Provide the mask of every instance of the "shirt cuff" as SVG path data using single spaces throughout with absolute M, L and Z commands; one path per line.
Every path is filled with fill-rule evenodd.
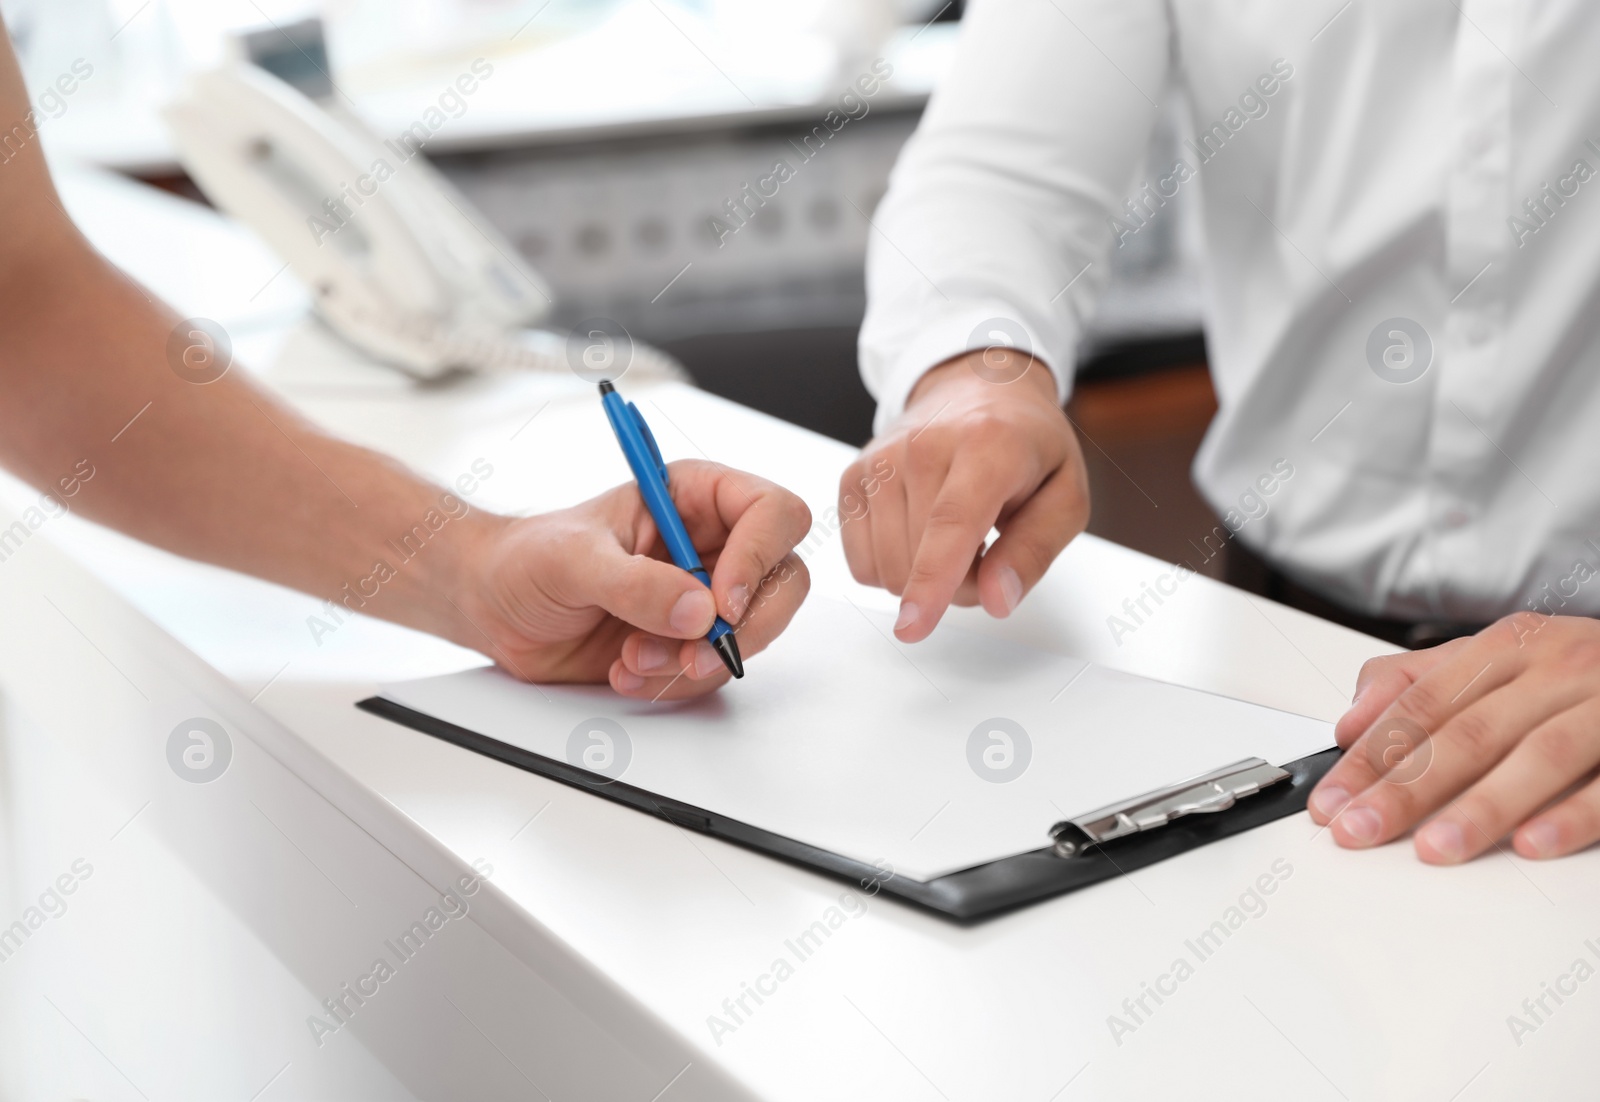
M 989 347 L 1015 348 L 1033 354 L 1039 367 L 1050 371 L 1055 378 L 1059 401 L 1065 402 L 1071 385 L 1072 342 L 1059 319 L 1054 319 L 1057 332 L 1041 335 L 1040 328 L 1019 317 L 1015 306 L 995 301 L 962 304 L 942 312 L 939 318 L 919 326 L 917 334 L 891 358 L 876 356 L 864 342 L 860 351 L 866 384 L 878 403 L 873 430 L 876 436 L 903 412 L 912 390 L 928 370 L 967 351 Z

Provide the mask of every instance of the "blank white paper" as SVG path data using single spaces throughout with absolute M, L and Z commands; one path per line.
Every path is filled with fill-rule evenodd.
M 495 739 L 813 845 L 921 881 L 1048 845 L 1052 824 L 1252 756 L 1280 765 L 1335 745 L 1330 723 L 1133 675 L 943 625 L 928 641 L 906 647 L 891 637 L 891 618 L 841 601 L 812 598 L 777 643 L 749 663 L 747 677 L 700 701 L 673 705 L 627 701 L 604 687 L 528 686 L 491 667 L 385 686 L 381 693 L 394 702 Z

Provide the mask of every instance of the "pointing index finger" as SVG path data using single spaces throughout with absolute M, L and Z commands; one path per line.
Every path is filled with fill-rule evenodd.
M 917 642 L 929 635 L 948 608 L 963 580 L 967 577 L 992 528 L 1007 497 L 1008 489 L 996 486 L 996 473 L 986 465 L 957 461 L 931 506 L 903 593 L 895 633 L 903 642 Z

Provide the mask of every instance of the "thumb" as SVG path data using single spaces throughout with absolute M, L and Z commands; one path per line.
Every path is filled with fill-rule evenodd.
M 712 592 L 693 575 L 675 565 L 643 555 L 631 554 L 613 542 L 604 541 L 588 555 L 571 558 L 571 573 L 562 588 L 582 603 L 597 606 L 611 615 L 649 633 L 669 638 L 692 639 L 710 632 L 716 613 Z

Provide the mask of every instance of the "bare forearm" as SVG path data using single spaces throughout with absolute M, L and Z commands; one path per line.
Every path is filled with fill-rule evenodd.
M 63 223 L 63 229 L 25 274 L 0 283 L 0 463 L 80 513 L 183 555 L 248 572 L 479 647 L 459 605 L 472 545 L 503 524 L 378 454 L 329 437 L 249 380 L 236 364 L 214 382 L 198 383 L 174 370 L 171 337 L 180 319 L 88 249 Z

